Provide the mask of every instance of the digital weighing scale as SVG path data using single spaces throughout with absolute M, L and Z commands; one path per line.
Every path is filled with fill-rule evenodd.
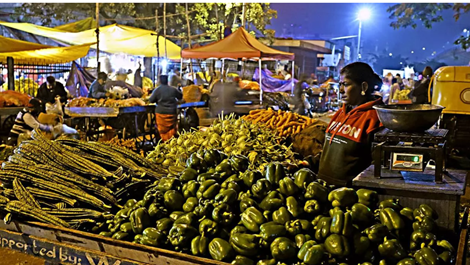
M 385 128 L 375 134 L 373 144 L 374 176 L 377 178 L 382 178 L 382 170 L 400 171 L 423 172 L 426 168 L 427 163 L 432 160 L 435 162 L 434 174 L 436 183 L 442 183 L 442 176 L 445 171 L 445 157 L 446 137 L 449 130 L 443 129 L 431 129 L 421 133 L 413 133 L 395 132 Z

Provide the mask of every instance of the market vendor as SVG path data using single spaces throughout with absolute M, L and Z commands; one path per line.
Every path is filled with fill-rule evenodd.
M 60 102 L 65 103 L 67 99 L 67 93 L 65 89 L 63 84 L 59 82 L 56 82 L 55 78 L 52 76 L 48 76 L 45 81 L 39 88 L 37 93 L 36 98 L 40 99 L 43 103 L 49 103 L 53 104 L 55 101 L 56 96 L 60 96 Z
M 157 103 L 156 110 L 156 122 L 159 133 L 162 141 L 167 141 L 175 135 L 177 131 L 177 109 L 178 101 L 183 98 L 182 92 L 175 88 L 168 85 L 168 75 L 161 75 L 159 80 L 160 80 L 161 85 L 154 90 L 151 95 L 149 99 L 149 103 Z
M 105 72 L 102 72 L 98 73 L 98 78 L 91 84 L 88 95 L 88 98 L 93 98 L 98 99 L 105 98 L 109 96 L 109 94 L 106 90 L 104 85 L 107 79 L 107 75 Z
M 381 86 L 382 82 L 380 78 L 367 63 L 355 62 L 344 67 L 340 72 L 342 80 L 340 84 L 340 92 L 344 94 L 343 100 L 344 106 L 336 112 L 327 128 L 324 146 L 320 161 L 318 178 L 323 179 L 331 184 L 345 186 L 349 185 L 353 178 L 354 178 L 371 164 L 372 158 L 371 144 L 373 139 L 373 134 L 382 126 L 380 122 L 376 111 L 372 106 L 383 104 L 382 99 L 376 99 L 372 94 L 375 86 Z

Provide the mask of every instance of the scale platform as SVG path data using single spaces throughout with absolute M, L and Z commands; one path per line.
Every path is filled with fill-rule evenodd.
M 411 133 L 395 132 L 385 128 L 375 134 L 373 146 L 374 150 L 373 156 L 374 158 L 374 176 L 377 178 L 391 178 L 391 174 L 384 174 L 388 171 L 395 172 L 394 177 L 401 177 L 403 173 L 413 171 L 421 175 L 426 170 L 426 164 L 431 159 L 435 161 L 434 180 L 437 183 L 442 183 L 443 175 L 445 171 L 445 161 L 446 139 L 448 130 L 444 129 L 431 129 L 421 133 Z

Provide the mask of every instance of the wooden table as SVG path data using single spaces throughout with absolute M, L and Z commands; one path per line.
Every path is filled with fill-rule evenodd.
M 357 176 L 352 183 L 355 188 L 367 188 L 375 190 L 379 193 L 379 199 L 382 200 L 393 198 L 399 199 L 402 206 L 407 207 L 416 208 L 421 204 L 428 204 L 436 210 L 439 216 L 437 221 L 438 225 L 453 232 L 457 231 L 459 218 L 458 217 L 460 205 L 460 196 L 464 195 L 469 172 L 462 170 L 457 170 L 447 169 L 443 176 L 443 183 L 437 184 L 434 181 L 434 171 L 427 170 L 422 173 L 416 172 L 401 172 L 386 170 L 382 170 L 382 178 L 378 178 L 374 177 L 374 166 L 372 165 Z

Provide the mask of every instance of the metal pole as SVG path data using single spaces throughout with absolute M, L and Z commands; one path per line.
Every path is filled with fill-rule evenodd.
M 294 93 L 294 81 L 295 65 L 295 61 L 292 61 L 292 69 L 291 84 L 291 95 L 295 94 Z
M 260 93 L 260 104 L 262 104 L 263 96 L 262 80 L 261 66 L 262 64 L 261 58 L 259 58 L 259 77 Z
M 7 72 L 8 86 L 8 90 L 15 90 L 14 70 L 14 61 L 13 57 L 7 57 Z
M 159 75 L 160 67 L 159 69 L 160 60 L 159 43 L 159 26 L 158 13 L 158 9 L 156 9 L 155 12 L 156 34 L 157 33 L 156 41 L 157 57 L 156 70 L 155 77 L 156 75 L 155 81 L 156 79 L 155 85 L 159 80 Z
M 100 71 L 100 67 L 99 56 L 100 51 L 99 48 L 99 3 L 96 3 L 96 23 L 96 38 L 97 42 L 96 47 L 97 66 L 97 75 Z
M 183 60 L 181 57 L 180 59 L 180 80 L 182 77 L 183 64 Z
M 164 42 L 165 55 L 165 59 L 167 59 L 167 53 L 166 36 L 166 4 L 165 2 L 163 7 L 164 9 L 163 14 L 164 32 L 165 44 Z M 166 70 L 165 68 L 165 72 L 166 74 Z
M 221 77 L 222 81 L 224 81 L 226 76 L 225 72 L 224 74 L 225 68 L 225 59 L 222 59 L 222 63 L 221 74 L 222 76 Z
M 357 52 L 356 57 L 356 61 L 359 61 L 360 50 L 361 36 L 362 26 L 362 22 L 363 21 L 359 20 L 359 26 L 358 37 Z

